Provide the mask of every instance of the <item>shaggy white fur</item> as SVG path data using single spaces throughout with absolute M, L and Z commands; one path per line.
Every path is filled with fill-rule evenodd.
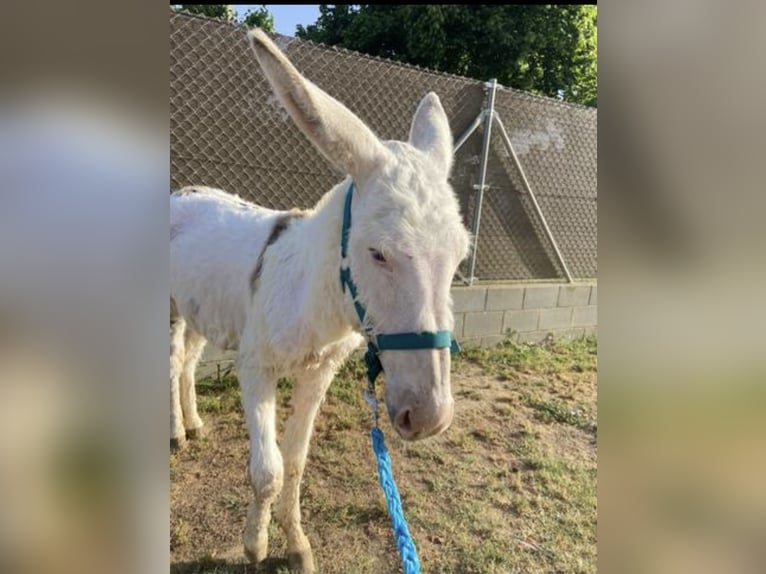
M 348 178 L 329 192 L 308 212 L 280 212 L 260 207 L 223 192 L 206 188 L 185 189 L 171 195 L 171 438 L 182 444 L 186 432 L 201 429 L 194 398 L 194 369 L 205 339 L 224 349 L 238 349 L 237 367 L 250 437 L 249 477 L 256 497 L 249 510 L 244 537 L 245 551 L 253 562 L 265 559 L 271 504 L 281 492 L 275 515 L 287 536 L 290 565 L 304 572 L 314 572 L 312 552 L 300 524 L 299 489 L 315 415 L 336 370 L 363 339 L 350 296 L 342 292 L 339 278 L 341 222 L 345 195 L 352 181 Z M 436 94 L 426 94 L 416 111 L 408 142 L 381 142 L 364 123 L 340 103 L 301 76 L 264 32 L 255 29 L 249 36 L 254 53 L 278 97 L 300 129 L 330 161 L 350 175 L 355 184 L 348 262 L 373 331 L 389 333 L 449 330 L 453 327 L 450 296 L 451 281 L 458 264 L 468 253 L 470 237 L 462 223 L 458 202 L 447 180 L 452 162 L 452 139 L 446 115 Z M 380 357 L 386 373 L 386 403 L 393 425 L 404 439 L 419 439 L 445 430 L 452 420 L 449 348 L 383 352 Z M 294 376 L 293 412 L 286 424 L 281 450 L 277 445 L 275 411 L 276 383 L 283 376 Z

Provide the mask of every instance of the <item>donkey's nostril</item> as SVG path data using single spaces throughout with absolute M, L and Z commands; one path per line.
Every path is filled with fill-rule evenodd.
M 412 423 L 410 413 L 410 409 L 405 409 L 397 415 L 395 424 L 398 430 L 401 432 L 409 434 L 412 430 Z

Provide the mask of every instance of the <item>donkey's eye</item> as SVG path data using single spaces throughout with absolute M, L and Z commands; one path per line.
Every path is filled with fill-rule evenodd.
M 371 248 L 368 249 L 371 253 L 372 257 L 376 262 L 381 263 L 386 263 L 386 259 L 385 258 L 380 252 L 375 249 Z

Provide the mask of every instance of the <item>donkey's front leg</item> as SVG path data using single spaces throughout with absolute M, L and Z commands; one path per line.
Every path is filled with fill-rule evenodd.
M 300 493 L 300 484 L 304 468 L 315 417 L 327 389 L 334 376 L 335 369 L 328 367 L 323 369 L 307 371 L 297 377 L 291 401 L 292 413 L 285 426 L 282 448 L 284 459 L 285 485 L 276 510 L 276 517 L 287 537 L 289 563 L 291 568 L 303 572 L 314 572 L 315 567 L 310 544 L 302 529 L 299 501 Z
M 176 309 L 171 302 L 170 331 L 170 442 L 171 450 L 183 448 L 186 440 L 180 394 L 180 380 L 182 376 L 185 353 L 184 343 L 185 321 L 181 316 L 172 312 Z
M 276 405 L 275 401 L 277 378 L 266 374 L 255 366 L 253 358 L 247 357 L 240 361 L 239 372 L 243 401 L 250 437 L 249 479 L 254 493 L 254 499 L 248 510 L 246 527 L 243 538 L 246 555 L 251 562 L 258 563 L 266 558 L 268 543 L 268 527 L 270 520 L 271 504 L 281 491 L 283 479 L 282 457 L 278 448 L 276 438 Z

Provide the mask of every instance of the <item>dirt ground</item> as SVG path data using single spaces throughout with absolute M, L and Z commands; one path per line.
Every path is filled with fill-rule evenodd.
M 596 340 L 591 338 L 539 346 L 509 342 L 493 350 L 469 350 L 453 361 L 453 391 L 457 408 L 452 426 L 440 436 L 411 444 L 399 439 L 384 416 L 382 422 L 404 508 L 424 573 L 596 572 Z M 381 491 L 369 438 L 370 410 L 362 398 L 363 372 L 360 362 L 352 362 L 336 377 L 318 418 L 302 486 L 303 523 L 321 573 L 365 574 L 398 572 L 402 570 Z M 199 382 L 200 407 L 209 432 L 205 438 L 192 442 L 184 452 L 171 455 L 171 572 L 178 574 L 264 572 L 288 572 L 284 537 L 272 520 L 268 561 L 256 570 L 245 565 L 240 538 L 251 493 L 245 474 L 249 447 L 234 376 Z M 289 382 L 280 383 L 281 411 L 285 411 L 289 395 Z

